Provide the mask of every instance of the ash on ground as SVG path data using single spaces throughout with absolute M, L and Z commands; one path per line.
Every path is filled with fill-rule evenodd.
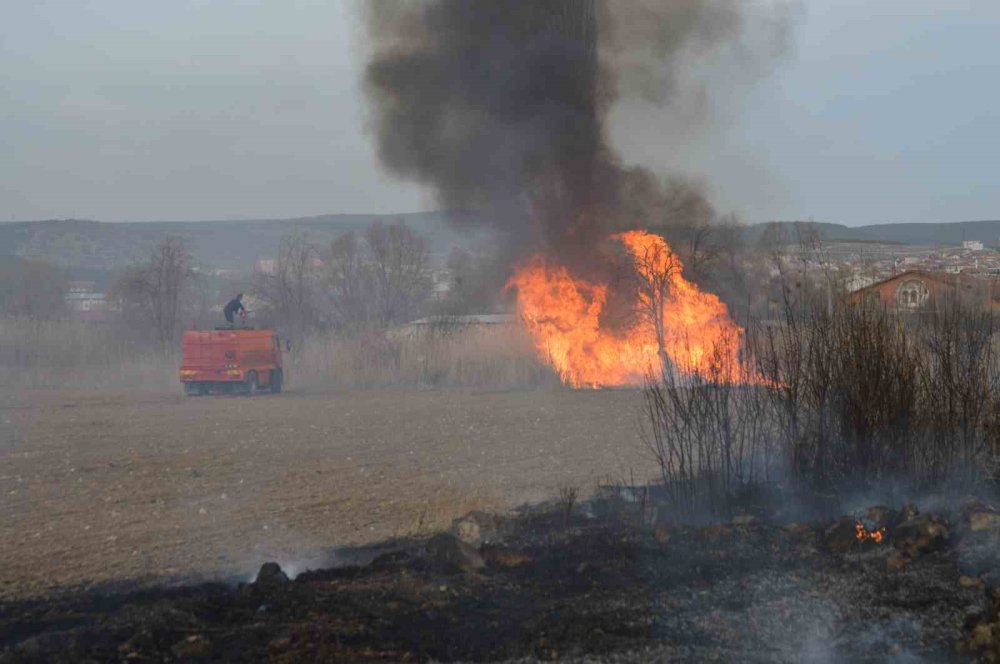
M 264 564 L 254 583 L 156 587 L 120 594 L 81 593 L 0 607 L 1 662 L 156 661 L 646 661 L 844 662 L 996 661 L 1000 656 L 1000 513 L 989 504 L 970 502 L 955 510 L 921 514 L 916 506 L 874 507 L 861 514 L 806 524 L 779 524 L 749 515 L 703 526 L 683 526 L 637 518 L 632 504 L 603 499 L 580 504 L 537 509 L 509 517 L 475 513 L 457 521 L 451 531 L 427 539 L 398 542 L 366 564 L 306 572 L 291 580 L 276 563 Z M 881 541 L 857 534 L 883 532 Z

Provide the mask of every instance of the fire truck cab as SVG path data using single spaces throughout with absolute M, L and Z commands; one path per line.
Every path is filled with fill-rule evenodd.
M 282 351 L 278 336 L 271 330 L 235 329 L 218 329 L 211 331 L 185 331 L 182 340 L 182 362 L 180 370 L 180 379 L 186 395 L 200 395 L 212 392 L 241 392 L 253 395 L 263 387 L 274 393 L 280 393 L 283 385 Z

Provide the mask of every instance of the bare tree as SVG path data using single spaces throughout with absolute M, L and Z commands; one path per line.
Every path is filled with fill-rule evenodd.
M 64 296 L 66 289 L 66 282 L 62 271 L 42 261 L 16 259 L 0 267 L 0 314 L 9 316 L 40 320 L 53 319 L 65 311 Z
M 332 324 L 339 329 L 363 326 L 368 323 L 371 317 L 371 275 L 364 247 L 352 231 L 340 236 L 332 242 L 324 276 L 329 315 Z
M 495 306 L 508 276 L 508 264 L 506 256 L 477 247 L 472 250 L 461 248 L 454 249 L 447 258 L 447 266 L 449 274 L 449 287 L 446 298 L 437 305 L 438 314 L 450 315 L 481 313 L 492 310 Z
M 152 249 L 146 262 L 126 269 L 120 276 L 112 290 L 121 302 L 126 315 L 134 316 L 151 327 L 158 343 L 165 346 L 174 340 L 179 323 L 183 292 L 194 276 L 192 258 L 181 238 L 171 236 L 166 238 Z
M 637 171 L 628 181 L 628 196 L 633 200 L 628 203 L 629 215 L 634 216 L 629 225 L 642 227 L 665 238 L 684 264 L 686 277 L 698 282 L 710 275 L 714 265 L 722 256 L 733 236 L 726 231 L 732 231 L 732 222 L 722 224 L 702 185 L 697 181 L 676 177 L 659 180 L 647 172 Z
M 254 293 L 277 320 L 274 322 L 292 333 L 301 335 L 328 325 L 340 330 L 365 327 L 371 324 L 384 328 L 411 318 L 428 299 L 430 287 L 430 257 L 426 241 L 401 223 L 386 225 L 376 222 L 365 230 L 360 240 L 354 233 L 345 233 L 332 242 L 328 251 L 324 253 L 303 234 L 293 233 L 283 237 L 274 271 L 257 272 Z
M 666 373 L 671 371 L 673 366 L 667 351 L 667 329 L 668 321 L 664 320 L 665 307 L 671 296 L 674 283 L 681 270 L 680 262 L 667 244 L 655 237 L 655 240 L 631 247 L 622 254 L 618 273 L 624 282 L 625 289 L 633 306 L 629 314 L 654 330 L 656 338 L 661 372 Z
M 373 287 L 375 320 L 383 327 L 406 320 L 415 314 L 428 298 L 430 290 L 430 277 L 429 272 L 430 256 L 426 241 L 400 222 L 389 225 L 375 222 L 365 230 L 365 240 L 370 262 Z
M 321 263 L 318 246 L 310 242 L 306 233 L 293 232 L 281 238 L 276 266 L 272 272 L 258 272 L 255 276 L 254 295 L 261 300 L 277 319 L 276 324 L 296 335 L 302 335 L 319 324 L 318 308 L 317 304 Z
M 697 281 L 707 275 L 722 252 L 722 241 L 724 237 L 720 227 L 716 225 L 716 213 L 700 184 L 672 177 L 665 182 L 663 195 L 664 205 L 663 232 L 677 252 L 682 256 L 688 277 Z

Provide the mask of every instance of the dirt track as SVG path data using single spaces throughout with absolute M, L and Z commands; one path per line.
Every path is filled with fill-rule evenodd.
M 186 398 L 173 394 L 96 391 L 5 391 L 0 392 L 0 597 L 29 596 L 72 585 L 176 577 L 252 574 L 266 559 L 305 565 L 327 562 L 331 548 L 374 542 L 439 526 L 472 508 L 505 509 L 554 497 L 560 487 L 572 485 L 587 493 L 609 476 L 648 475 L 653 472 L 637 435 L 641 397 L 636 391 L 535 391 L 513 392 L 433 391 L 289 392 L 279 396 Z

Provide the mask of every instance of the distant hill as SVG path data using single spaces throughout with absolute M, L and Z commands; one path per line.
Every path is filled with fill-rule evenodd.
M 445 256 L 452 248 L 466 243 L 468 239 L 454 230 L 442 212 L 394 215 L 327 215 L 295 219 L 181 222 L 102 222 L 82 220 L 58 220 L 0 223 L 0 255 L 17 256 L 44 260 L 64 267 L 108 270 L 120 268 L 144 257 L 151 247 L 170 234 L 183 238 L 198 261 L 209 268 L 250 269 L 258 259 L 276 257 L 281 236 L 294 231 L 303 231 L 316 243 L 325 245 L 344 232 L 362 230 L 375 220 L 391 223 L 398 219 L 427 238 L 434 254 Z
M 185 240 L 197 260 L 206 267 L 249 270 L 258 259 L 276 257 L 281 236 L 293 231 L 304 231 L 315 242 L 324 245 L 346 231 L 360 231 L 376 219 L 389 223 L 399 219 L 427 238 L 439 261 L 454 247 L 470 244 L 473 239 L 456 231 L 441 211 L 395 215 L 333 215 L 288 219 L 184 222 L 104 222 L 81 220 L 58 220 L 0 223 L 0 255 L 39 259 L 75 270 L 115 270 L 143 258 L 151 247 L 168 235 L 180 236 Z M 794 242 L 800 228 L 816 232 L 820 238 L 830 241 L 884 242 L 891 243 L 960 245 L 963 240 L 979 240 L 989 247 L 1000 245 L 1000 220 L 945 223 L 900 223 L 851 227 L 839 224 L 812 222 L 773 222 L 783 228 L 785 237 Z M 769 224 L 758 224 L 744 228 L 748 241 L 759 241 Z
M 853 227 L 831 223 L 809 222 L 773 222 L 773 224 L 758 224 L 747 228 L 747 237 L 751 240 L 759 239 L 769 225 L 777 225 L 784 228 L 784 236 L 793 240 L 797 237 L 797 227 L 816 232 L 821 239 L 832 241 L 878 242 L 902 244 L 937 245 L 961 245 L 963 240 L 979 240 L 987 247 L 997 247 L 1000 243 L 1000 220 L 988 220 L 941 223 L 903 223 L 881 224 Z

